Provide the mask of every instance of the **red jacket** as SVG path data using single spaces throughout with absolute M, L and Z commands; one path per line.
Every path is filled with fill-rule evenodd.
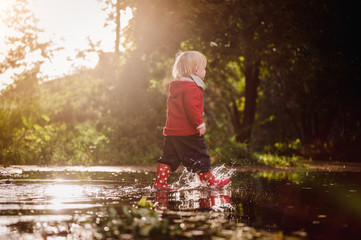
M 195 82 L 187 81 L 181 81 L 175 80 L 170 83 L 169 90 L 169 94 L 167 102 L 167 118 L 165 127 L 163 129 L 163 134 L 166 136 L 185 136 L 197 134 L 200 131 L 196 128 L 202 124 L 203 124 L 202 116 L 203 110 L 203 91 Z

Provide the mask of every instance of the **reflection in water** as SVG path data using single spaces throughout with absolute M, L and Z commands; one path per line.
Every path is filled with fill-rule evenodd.
M 155 193 L 155 200 L 158 204 L 156 208 L 163 211 L 168 210 L 180 210 L 184 211 L 201 210 L 210 210 L 221 211 L 233 209 L 230 203 L 231 195 L 231 191 L 227 189 L 212 189 L 206 188 L 204 189 L 186 190 L 174 192 L 170 192 L 160 191 Z
M 75 207 L 78 208 L 82 208 L 89 207 L 89 204 L 69 204 L 79 199 L 81 199 L 84 195 L 84 188 L 78 185 L 72 185 L 56 184 L 54 185 L 49 185 L 45 190 L 45 194 L 50 200 L 48 205 L 47 206 L 48 209 L 57 210 L 67 209 Z
M 230 236 L 238 230 L 245 240 L 259 235 L 256 231 L 249 237 L 249 229 L 265 230 L 263 236 L 273 233 L 275 237 L 265 239 L 281 239 L 285 236 L 291 236 L 297 239 L 361 239 L 361 212 L 360 208 L 361 194 L 360 183 L 361 177 L 360 173 L 317 173 L 280 171 L 276 172 L 235 172 L 232 176 L 232 184 L 224 189 L 199 188 L 199 185 L 190 187 L 188 183 L 196 184 L 197 180 L 193 175 L 179 176 L 185 173 L 174 174 L 175 182 L 183 188 L 178 191 L 170 192 L 153 192 L 150 186 L 156 173 L 152 172 L 131 171 L 127 172 L 116 169 L 112 172 L 83 171 L 38 171 L 8 172 L 0 177 L 0 239 L 30 239 L 42 239 L 48 237 L 67 237 L 67 239 L 95 239 L 97 222 L 101 220 L 112 223 L 121 222 L 130 226 L 136 221 L 143 221 L 141 216 L 131 215 L 132 222 L 126 222 L 128 215 L 121 211 L 119 216 L 110 209 L 121 209 L 125 206 L 137 206 L 143 195 L 153 202 L 161 218 L 150 218 L 153 224 L 166 224 L 177 224 L 189 239 L 210 232 L 208 236 L 221 237 L 220 233 Z M 110 228 L 105 225 L 102 229 L 106 234 Z M 166 227 L 170 231 L 181 231 L 170 227 Z M 10 184 L 5 181 L 11 179 Z M 178 178 L 183 180 L 177 182 Z

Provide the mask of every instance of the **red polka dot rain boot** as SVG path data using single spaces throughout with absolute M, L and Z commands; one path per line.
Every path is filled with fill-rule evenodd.
M 171 170 L 170 166 L 169 166 L 165 164 L 158 163 L 156 180 L 153 187 L 154 189 L 163 190 L 176 190 L 179 188 L 174 188 L 170 187 L 167 183 L 168 178 L 170 174 Z
M 204 173 L 198 173 L 198 175 L 202 183 L 206 183 L 209 186 L 222 187 L 230 183 L 230 179 L 229 178 L 217 179 L 211 172 L 208 172 Z

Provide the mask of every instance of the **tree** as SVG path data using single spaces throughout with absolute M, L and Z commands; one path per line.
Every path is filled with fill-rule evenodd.
M 27 67 L 27 69 L 38 67 L 38 64 L 52 56 L 51 41 L 45 41 L 41 42 L 39 39 L 39 35 L 44 31 L 37 26 L 38 21 L 28 8 L 28 0 L 16 0 L 10 5 L 2 19 L 6 26 L 15 33 L 11 36 L 6 36 L 5 40 L 8 48 L 4 59 L 0 65 L 0 75 L 9 69 L 13 69 L 21 67 Z M 26 58 L 32 54 L 37 54 L 39 60 L 35 61 L 30 61 Z
M 120 51 L 119 47 L 120 49 L 121 28 L 121 10 L 125 10 L 125 8 L 130 5 L 128 5 L 128 1 L 114 0 L 97 0 L 100 2 L 104 4 L 106 6 L 102 9 L 107 13 L 107 18 L 105 22 L 104 27 L 115 24 L 115 30 L 114 28 L 115 34 L 115 40 L 114 51 L 115 55 L 119 57 Z
M 51 41 L 40 41 L 39 36 L 42 31 L 37 25 L 37 20 L 28 8 L 28 2 L 25 0 L 12 1 L 6 13 L 2 19 L 8 28 L 15 33 L 11 36 L 6 36 L 6 43 L 8 48 L 3 60 L 0 64 L 0 74 L 10 70 L 16 70 L 21 72 L 13 75 L 14 82 L 1 92 L 0 127 L 0 144 L 2 151 L 0 154 L 4 157 L 12 154 L 16 154 L 17 149 L 12 149 L 13 140 L 12 138 L 18 129 L 31 127 L 37 120 L 41 119 L 41 104 L 38 87 L 40 82 L 39 75 L 41 64 L 52 56 Z M 29 60 L 34 58 L 34 54 L 36 60 Z
M 209 60 L 210 69 L 207 79 L 215 84 L 209 95 L 218 97 L 217 100 L 208 99 L 215 107 L 222 103 L 227 114 L 222 110 L 213 114 L 230 118 L 237 141 L 250 142 L 255 133 L 252 131 L 255 120 L 258 128 L 265 127 L 260 122 L 278 123 L 278 128 L 267 129 L 270 137 L 265 144 L 273 144 L 278 141 L 292 141 L 300 139 L 303 144 L 318 151 L 331 153 L 329 148 L 334 140 L 335 127 L 342 123 L 342 131 L 349 128 L 340 119 L 345 111 L 354 116 L 352 127 L 354 131 L 359 132 L 358 124 L 355 118 L 360 115 L 357 110 L 351 110 L 349 106 L 359 105 L 359 99 L 355 97 L 349 83 L 351 80 L 357 87 L 358 72 L 360 60 L 342 45 L 355 37 L 351 35 L 347 40 L 341 32 L 348 34 L 356 32 L 355 24 L 357 17 L 355 3 L 340 3 L 336 1 L 297 1 L 287 2 L 278 0 L 270 1 L 231 1 L 213 0 L 193 1 L 181 0 L 169 2 L 160 0 L 150 2 L 135 1 L 134 19 L 131 26 L 134 32 L 131 38 L 144 55 L 144 57 L 166 55 L 179 49 L 197 49 L 205 53 Z M 208 107 L 208 116 L 212 116 L 212 109 Z M 262 112 L 255 107 L 261 103 Z M 357 132 L 352 139 L 360 139 Z M 353 49 L 358 48 L 352 40 Z M 266 92 L 270 99 L 264 99 Z M 257 135 L 262 132 L 257 128 Z M 267 105 L 269 111 L 264 111 Z

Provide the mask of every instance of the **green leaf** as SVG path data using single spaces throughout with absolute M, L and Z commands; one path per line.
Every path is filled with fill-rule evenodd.
M 42 117 L 47 123 L 48 121 L 49 123 L 50 119 L 47 115 L 43 114 Z
M 36 131 L 42 131 L 43 129 L 40 125 L 36 124 L 33 125 L 35 126 L 33 126 Z
M 138 202 L 138 206 L 141 207 L 147 208 L 149 207 L 153 208 L 153 203 L 148 201 L 147 200 L 147 196 L 142 196 L 141 200 Z

